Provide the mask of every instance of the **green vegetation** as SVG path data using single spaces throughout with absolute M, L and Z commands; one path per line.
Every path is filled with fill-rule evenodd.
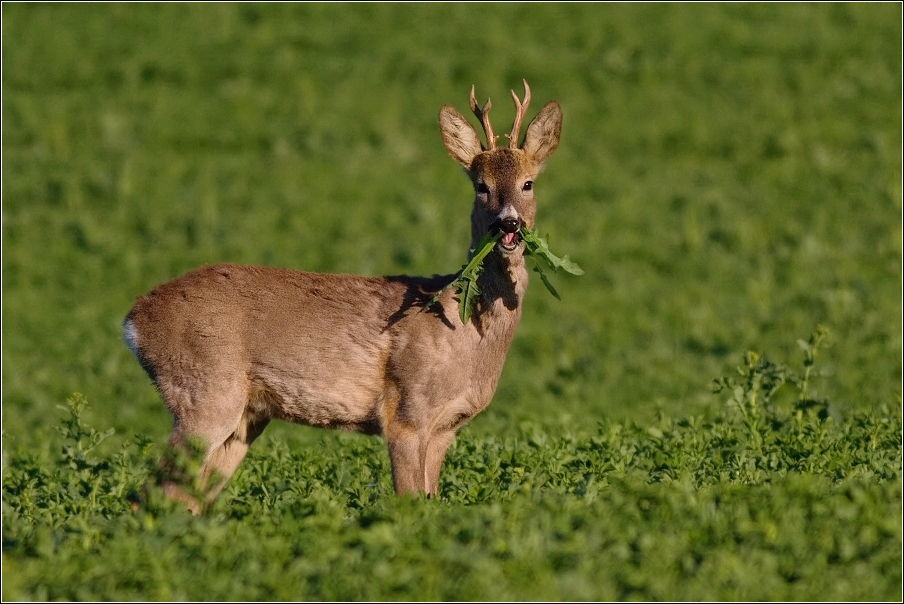
M 519 233 L 525 244 L 525 256 L 532 257 L 534 261 L 534 270 L 539 276 L 546 289 L 557 299 L 562 299 L 543 271 L 541 259 L 556 273 L 560 269 L 573 275 L 583 275 L 584 271 L 566 255 L 561 258 L 552 253 L 546 240 L 539 235 L 536 229 L 531 231 L 521 227 Z
M 450 283 L 444 287 L 427 303 L 427 308 L 436 303 L 444 292 L 450 289 L 455 289 L 459 303 L 459 315 L 462 323 L 467 323 L 480 294 L 480 290 L 477 282 L 483 270 L 483 261 L 496 245 L 501 236 L 501 233 L 486 232 L 482 237 L 475 248 L 469 250 L 468 259 Z
M 449 452 L 438 501 L 395 497 L 381 440 L 332 433 L 324 449 L 295 448 L 278 439 L 256 448 L 207 518 L 194 518 L 153 494 L 145 508 L 130 512 L 128 493 L 139 489 L 160 453 L 144 439 L 104 458 L 92 451 L 105 436 L 80 421 L 84 398 L 69 399 L 62 451 L 47 464 L 26 453 L 12 456 L 4 475 L 4 571 L 5 598 L 78 599 L 599 599 L 897 600 L 901 592 L 901 412 L 886 408 L 834 418 L 826 402 L 807 397 L 809 363 L 802 375 L 750 352 L 739 370 L 741 381 L 722 377 L 716 387 L 732 386 L 730 403 L 710 421 L 698 416 L 676 421 L 662 416 L 650 426 L 604 421 L 587 435 L 550 437 L 542 427 L 526 423 L 503 437 L 462 437 Z M 788 404 L 779 396 L 789 383 L 797 393 Z
M 901 599 L 901 139 L 901 8 L 898 4 L 551 5 L 68 5 L 26 4 L 2 6 L 2 270 L 3 598 L 733 599 Z M 444 102 L 466 110 L 469 87 L 495 99 L 495 122 L 512 116 L 504 100 L 524 77 L 538 105 L 554 97 L 565 111 L 561 144 L 536 182 L 539 226 L 587 272 L 582 278 L 559 280 L 560 303 L 534 281 L 494 402 L 462 432 L 445 463 L 438 500 L 415 500 L 391 496 L 387 455 L 379 439 L 280 425 L 268 428 L 207 518 L 192 518 L 153 497 L 145 509 L 131 512 L 128 497 L 153 469 L 171 422 L 153 387 L 121 341 L 120 324 L 136 295 L 203 263 L 227 261 L 356 274 L 446 274 L 459 267 L 469 241 L 470 184 L 442 149 L 435 115 Z M 768 360 L 798 358 L 803 349 L 805 365 L 797 370 Z M 60 423 L 56 407 L 69 399 L 69 418 Z M 819 323 L 831 330 L 799 343 Z

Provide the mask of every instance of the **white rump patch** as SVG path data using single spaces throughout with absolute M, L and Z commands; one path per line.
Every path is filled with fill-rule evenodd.
M 138 353 L 138 341 L 137 332 L 132 322 L 127 318 L 123 323 L 123 338 L 126 344 L 131 351 L 135 358 L 140 360 Z

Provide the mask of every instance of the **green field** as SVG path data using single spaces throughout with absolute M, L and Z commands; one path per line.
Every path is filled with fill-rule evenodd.
M 599 5 L 595 4 L 439 5 L 6 5 L 2 6 L 2 289 L 3 599 L 901 599 L 902 173 L 901 7 L 889 4 Z M 137 295 L 198 265 L 225 261 L 373 275 L 450 273 L 464 262 L 469 240 L 470 184 L 442 149 L 436 115 L 445 102 L 466 111 L 468 90 L 493 98 L 496 129 L 505 131 L 513 113 L 507 92 L 529 81 L 536 109 L 555 98 L 564 110 L 562 142 L 536 184 L 539 230 L 587 271 L 582 277 L 555 276 L 560 302 L 534 280 L 493 404 L 462 431 L 447 460 L 436 501 L 392 496 L 387 456 L 380 439 L 278 424 L 267 429 L 208 517 L 193 518 L 158 501 L 133 514 L 125 496 L 143 482 L 168 434 L 171 420 L 147 377 L 122 343 L 120 323 Z M 829 328 L 812 368 L 800 347 L 819 324 Z M 78 423 L 58 408 L 78 392 L 89 401 Z M 712 382 L 731 375 L 737 383 L 714 394 Z

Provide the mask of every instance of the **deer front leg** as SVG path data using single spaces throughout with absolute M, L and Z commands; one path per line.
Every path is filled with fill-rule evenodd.
M 438 484 L 441 467 L 447 450 L 455 438 L 456 430 L 448 430 L 432 436 L 427 445 L 424 466 L 425 492 L 432 497 L 438 495 Z
M 424 491 L 424 476 L 421 440 L 416 432 L 396 425 L 396 429 L 386 436 L 390 458 L 394 489 L 397 494 L 412 493 Z
M 387 435 L 394 487 L 397 494 L 416 492 L 423 492 L 430 496 L 437 496 L 439 473 L 447 450 L 454 439 L 455 431 L 446 431 L 429 437 L 412 430 L 393 430 L 392 435 Z

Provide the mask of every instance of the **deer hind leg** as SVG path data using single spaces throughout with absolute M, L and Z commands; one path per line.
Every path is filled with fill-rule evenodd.
M 209 506 L 214 501 L 237 468 L 253 442 L 263 431 L 269 422 L 269 418 L 255 418 L 246 412 L 243 416 L 239 426 L 222 444 L 211 451 L 201 468 L 199 475 L 202 483 L 205 487 L 205 505 Z M 210 483 L 211 479 L 215 482 Z
M 201 513 L 214 500 L 238 466 L 251 444 L 262 432 L 269 420 L 266 416 L 254 414 L 249 405 L 247 388 L 243 385 L 231 384 L 213 391 L 193 395 L 173 396 L 174 390 L 163 390 L 165 399 L 175 419 L 169 442 L 170 450 L 161 463 L 163 473 L 159 484 L 165 495 L 184 504 L 195 515 Z M 180 455 L 191 455 L 196 445 L 203 461 L 196 473 L 190 474 L 176 461 Z M 190 484 L 194 493 L 186 491 Z

